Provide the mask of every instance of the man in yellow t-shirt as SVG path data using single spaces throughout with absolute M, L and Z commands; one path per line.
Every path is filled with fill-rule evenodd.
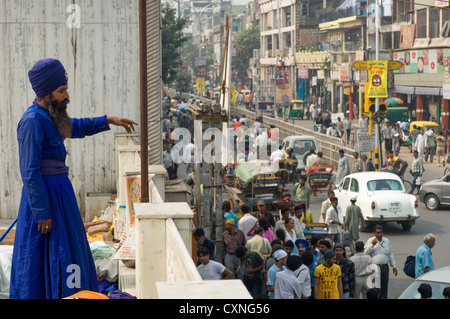
M 324 262 L 318 266 L 316 268 L 314 272 L 315 281 L 314 292 L 315 299 L 343 299 L 343 290 L 341 278 L 341 271 L 340 267 L 336 263 L 336 256 L 333 250 L 327 250 L 324 255 Z

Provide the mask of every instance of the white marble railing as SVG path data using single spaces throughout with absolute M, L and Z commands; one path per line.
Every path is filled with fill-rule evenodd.
M 251 297 L 241 280 L 213 281 L 203 281 L 192 258 L 192 251 L 193 213 L 187 202 L 164 202 L 165 187 L 164 183 L 165 169 L 161 165 L 149 166 L 149 174 L 155 174 L 149 181 L 149 203 L 133 203 L 134 214 L 132 218 L 128 213 L 129 200 L 127 195 L 126 178 L 140 173 L 138 156 L 139 152 L 138 146 L 127 144 L 117 145 L 118 159 L 118 194 L 121 205 L 127 205 L 127 230 L 130 234 L 130 224 L 134 229 L 134 242 L 135 268 L 130 268 L 123 265 L 119 268 L 119 282 L 123 284 L 118 288 L 134 295 L 139 299 L 180 298 L 190 299 L 197 298 L 209 299 L 216 298 L 228 298 L 247 299 Z M 202 287 L 194 294 L 190 292 L 199 285 Z M 178 285 L 177 291 L 172 291 L 172 284 Z
M 181 236 L 178 228 L 173 219 L 168 218 L 166 222 L 166 260 L 167 274 L 166 279 L 171 282 L 176 281 L 201 281 L 202 279 L 192 259 L 191 255 L 187 249 L 184 241 Z M 191 229 L 186 229 L 189 234 Z M 178 221 L 181 222 L 186 223 L 186 221 Z M 189 225 L 183 225 L 188 227 Z

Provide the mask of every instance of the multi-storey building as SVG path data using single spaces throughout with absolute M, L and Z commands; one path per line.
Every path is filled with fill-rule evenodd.
M 299 10 L 299 5 L 296 0 L 260 0 L 260 26 L 261 34 L 260 51 L 259 55 L 260 59 L 260 68 L 261 72 L 260 79 L 260 99 L 266 101 L 274 101 L 276 84 L 281 82 L 280 77 L 277 82 L 277 74 L 283 74 L 283 82 L 290 85 L 295 84 L 295 57 L 297 33 L 296 32 L 296 15 Z
M 358 32 L 360 39 L 364 38 L 361 29 L 359 15 L 346 9 L 336 10 L 345 0 L 332 0 L 328 1 L 314 0 L 260 0 L 261 49 L 259 53 L 260 57 L 260 69 L 261 99 L 267 101 L 275 101 L 276 85 L 284 81 L 291 86 L 293 99 L 299 98 L 311 102 L 313 96 L 327 95 L 327 88 L 333 88 L 325 76 L 329 65 L 329 59 L 327 51 L 342 49 L 349 51 L 360 47 L 360 42 L 346 40 L 345 31 L 351 27 L 351 40 L 354 34 Z M 335 48 L 330 44 L 342 43 Z M 361 3 L 357 2 L 358 10 L 360 10 Z M 342 33 L 340 41 L 338 35 L 342 29 Z M 354 18 L 344 20 L 349 15 Z M 285 76 L 280 82 L 280 74 Z M 359 30 L 353 30 L 356 25 Z M 328 69 L 328 79 L 331 73 Z M 340 19 L 337 23 L 331 23 Z
M 422 120 L 430 120 L 440 123 L 443 128 L 450 129 L 450 110 L 448 89 L 450 85 L 449 69 L 450 65 L 450 17 L 449 2 L 430 1 L 424 0 L 420 4 L 404 3 L 395 3 L 392 10 L 392 22 L 381 26 L 380 47 L 381 51 L 389 51 L 391 59 L 402 61 L 405 66 L 399 70 L 393 71 L 393 82 L 392 93 L 402 99 L 409 108 L 413 119 Z M 373 31 L 373 27 L 369 32 L 368 39 Z

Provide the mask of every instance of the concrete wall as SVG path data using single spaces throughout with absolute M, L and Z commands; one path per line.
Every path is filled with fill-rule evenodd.
M 138 1 L 118 0 L 3 0 L 0 5 L 0 93 L 2 97 L 0 103 L 0 218 L 12 218 L 16 217 L 21 195 L 22 184 L 18 164 L 18 155 L 16 131 L 18 121 L 27 107 L 31 105 L 35 95 L 29 83 L 27 74 L 37 60 L 49 57 L 60 59 L 66 68 L 69 78 L 69 92 L 71 100 L 69 107 L 69 115 L 73 117 L 86 117 L 107 115 L 127 117 L 139 122 L 139 71 L 138 26 Z M 115 126 L 112 131 L 82 140 L 67 141 L 69 174 L 83 215 L 85 194 L 89 192 L 109 192 L 116 188 L 114 144 L 114 132 L 124 132 Z M 68 7 L 74 3 L 79 7 Z

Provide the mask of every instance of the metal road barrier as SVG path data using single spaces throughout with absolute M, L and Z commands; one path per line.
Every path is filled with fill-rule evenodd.
M 336 168 L 339 160 L 339 155 L 338 151 L 341 149 L 344 150 L 346 156 L 351 160 L 353 157 L 354 148 L 347 145 L 343 139 L 330 136 L 288 122 L 284 122 L 280 119 L 273 118 L 269 116 L 262 115 L 263 121 L 263 127 L 268 129 L 272 125 L 279 129 L 279 135 L 280 143 L 286 136 L 301 135 L 305 135 L 314 136 L 317 140 L 324 157 L 332 165 Z M 249 123 L 250 128 L 256 120 L 257 116 L 255 112 L 241 108 L 231 107 L 231 115 L 241 117 L 244 113 Z
M 352 163 L 353 157 L 355 137 L 352 138 L 353 143 L 347 144 L 344 139 L 334 137 L 294 124 L 287 122 L 265 115 L 261 115 L 263 120 L 263 127 L 269 129 L 271 124 L 280 130 L 279 131 L 280 144 L 284 138 L 288 136 L 299 135 L 305 135 L 314 136 L 317 140 L 324 157 L 332 165 L 337 169 L 337 165 L 339 160 L 339 155 L 338 151 L 341 149 L 344 150 L 346 156 L 349 157 L 350 163 Z M 256 121 L 257 114 L 253 111 L 232 106 L 231 109 L 231 116 L 237 116 L 240 118 L 244 113 L 249 123 L 249 127 L 252 127 L 254 122 Z M 179 97 L 188 100 L 191 98 L 199 99 L 202 103 L 211 103 L 211 100 L 203 97 L 201 97 L 187 93 L 181 93 Z M 171 89 L 167 90 L 169 95 L 173 96 L 174 91 Z

